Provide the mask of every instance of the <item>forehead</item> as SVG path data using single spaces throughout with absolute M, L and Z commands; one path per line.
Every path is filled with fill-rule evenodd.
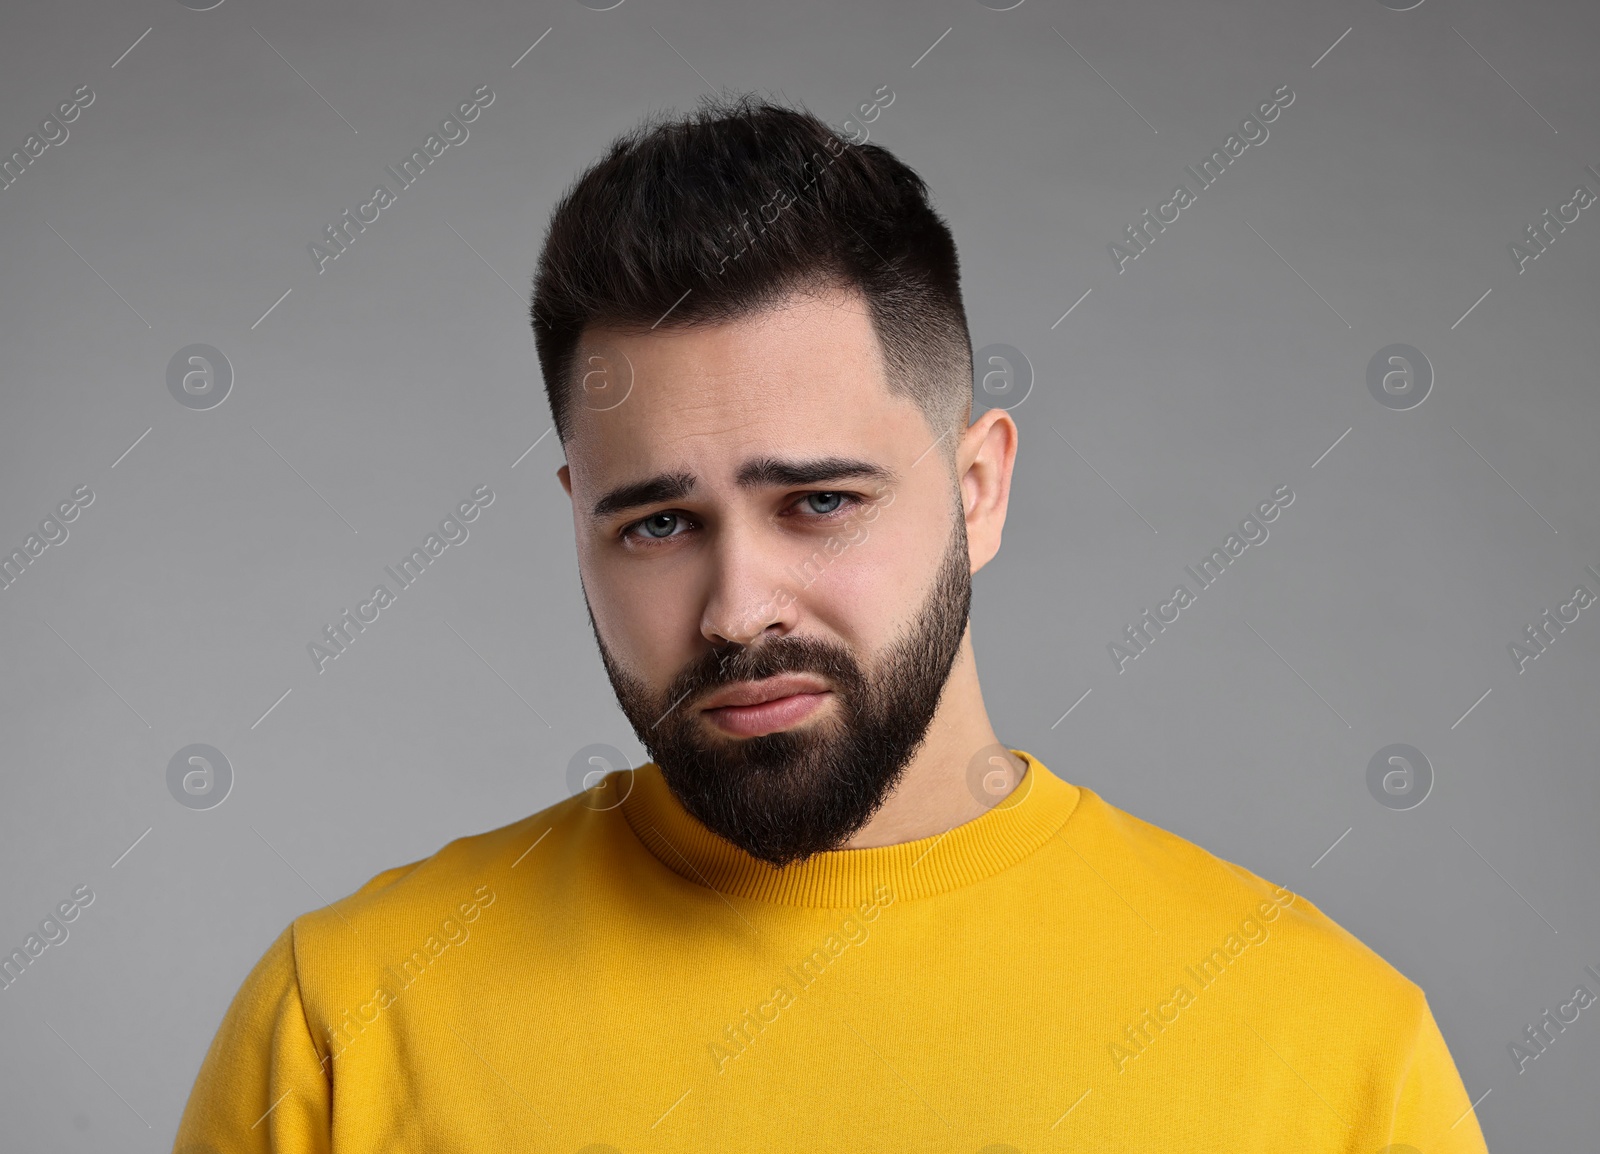
M 930 436 L 920 409 L 909 398 L 891 393 L 881 346 L 865 302 L 858 294 L 834 290 L 792 297 L 733 321 L 640 332 L 593 327 L 585 331 L 575 359 L 569 463 L 576 486 L 587 488 L 666 468 L 688 468 L 714 481 L 731 477 L 739 463 L 756 454 L 783 457 L 849 456 L 895 458 L 904 450 L 920 454 Z

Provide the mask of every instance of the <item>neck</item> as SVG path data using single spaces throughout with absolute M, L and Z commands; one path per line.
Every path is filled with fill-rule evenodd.
M 1020 780 L 1024 763 L 1002 748 L 987 715 L 979 683 L 969 624 L 924 742 L 905 770 L 897 786 L 872 819 L 843 848 L 854 849 L 891 845 L 936 835 L 982 816 L 1007 796 Z M 974 763 L 986 749 L 1012 767 L 1011 773 L 991 773 L 986 757 L 975 772 Z M 989 793 L 981 785 L 988 775 Z

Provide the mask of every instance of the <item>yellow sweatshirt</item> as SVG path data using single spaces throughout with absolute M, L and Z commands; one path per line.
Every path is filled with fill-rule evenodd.
M 1422 991 L 1305 899 L 1112 806 L 1018 749 L 1029 768 L 1014 794 L 981 817 L 937 836 L 897 845 L 827 853 L 778 871 L 710 833 L 677 804 L 654 765 L 615 773 L 593 789 L 504 828 L 454 841 L 428 859 L 381 873 L 348 898 L 294 920 L 246 978 L 204 1059 L 176 1139 L 183 1154 L 266 1152 L 355 1154 L 913 1151 L 1241 1152 L 1487 1154 L 1476 1117 Z

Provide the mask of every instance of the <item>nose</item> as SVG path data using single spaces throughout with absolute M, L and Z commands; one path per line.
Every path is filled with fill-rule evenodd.
M 793 629 L 798 616 L 795 593 L 780 551 L 760 539 L 747 525 L 724 526 L 711 553 L 713 569 L 701 624 L 701 633 L 714 647 L 749 646 L 765 634 L 785 635 Z

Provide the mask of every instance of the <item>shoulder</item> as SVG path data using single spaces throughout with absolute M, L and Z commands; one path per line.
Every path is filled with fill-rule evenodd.
M 1101 870 L 1163 942 L 1162 953 L 1176 953 L 1203 979 L 1226 970 L 1299 998 L 1301 1012 L 1320 1006 L 1363 1007 L 1363 1017 L 1388 1020 L 1393 1028 L 1420 1021 L 1426 1011 L 1423 990 L 1306 896 L 1213 853 L 1183 837 L 1130 814 L 1085 788 L 1078 808 L 1062 832 L 1066 842 Z
M 504 826 L 453 840 L 428 857 L 381 871 L 348 896 L 297 917 L 286 932 L 292 962 L 302 986 L 325 990 L 351 980 L 364 984 L 386 964 L 395 964 L 419 950 L 437 955 L 495 919 L 471 926 L 510 894 L 521 919 L 538 920 L 541 907 L 557 901 L 600 859 L 626 852 L 625 840 L 633 840 L 619 811 L 594 807 L 590 794 L 578 794 Z

